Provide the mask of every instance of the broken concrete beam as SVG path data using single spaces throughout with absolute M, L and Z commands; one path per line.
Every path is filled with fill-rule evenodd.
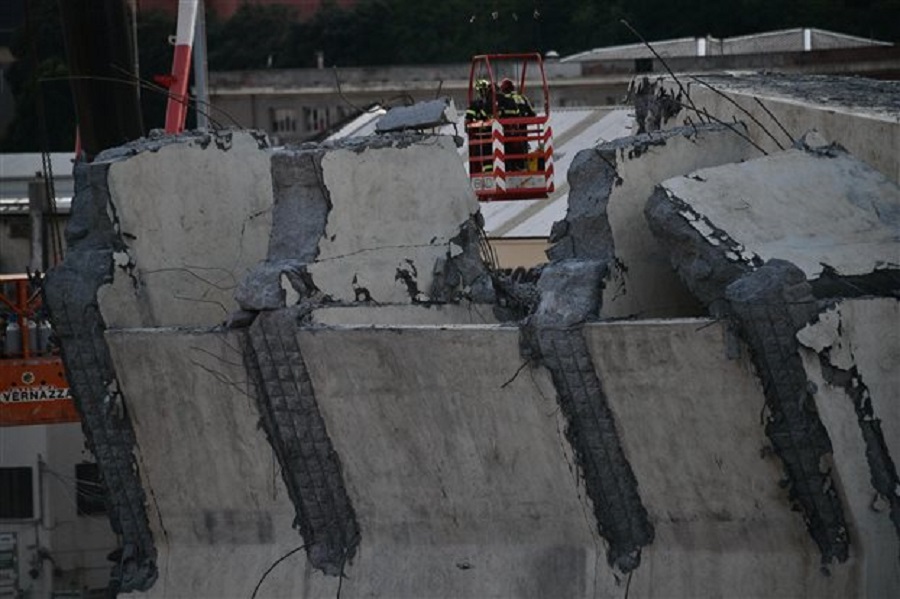
M 189 133 L 177 137 L 142 140 L 103 153 L 89 166 L 110 214 L 118 245 L 115 255 L 115 277 L 99 289 L 98 299 L 106 326 L 114 328 L 170 326 L 211 326 L 221 322 L 238 307 L 232 298 L 234 289 L 256 262 L 264 257 L 272 224 L 272 191 L 269 154 L 263 137 L 245 132 Z
M 852 545 L 843 498 L 858 493 L 845 488 L 827 464 L 833 459 L 852 464 L 862 459 L 837 426 L 824 427 L 817 410 L 817 388 L 804 364 L 798 333 L 831 303 L 845 297 L 879 295 L 895 298 L 900 288 L 900 267 L 897 256 L 900 233 L 900 188 L 881 174 L 837 147 L 807 148 L 783 152 L 743 163 L 707 169 L 663 182 L 648 201 L 646 215 L 651 228 L 669 251 L 678 274 L 715 315 L 730 317 L 749 349 L 766 395 L 766 432 L 785 469 L 790 498 L 802 509 L 810 534 L 820 548 L 823 564 L 847 561 Z M 872 480 L 894 480 L 893 456 L 879 428 L 864 426 Z M 849 384 L 857 367 L 843 363 L 833 385 Z M 854 400 L 862 402 L 857 380 Z M 875 484 L 880 494 L 888 484 Z M 863 544 L 879 544 L 870 537 Z M 894 572 L 883 574 L 893 581 Z
M 791 500 L 800 507 L 810 534 L 821 551 L 823 565 L 846 561 L 849 556 L 849 537 L 844 509 L 833 480 L 831 468 L 827 465 L 833 453 L 833 445 L 813 406 L 812 389 L 808 381 L 799 352 L 799 343 L 796 338 L 797 331 L 817 313 L 818 306 L 802 270 L 784 260 L 772 260 L 729 284 L 725 291 L 730 310 L 738 325 L 738 331 L 749 347 L 755 366 L 761 377 L 766 397 L 765 430 L 774 450 L 784 465 Z
M 115 328 L 146 326 L 214 326 L 239 309 L 255 311 L 290 305 L 299 299 L 340 303 L 423 304 L 470 299 L 484 304 L 494 301 L 490 277 L 480 255 L 477 206 L 451 138 L 395 134 L 271 153 L 257 134 L 230 132 L 142 140 L 104 153 L 88 168 L 113 222 L 115 276 L 101 286 L 97 294 L 106 325 Z
M 573 258 L 606 261 L 611 272 L 603 290 L 602 318 L 687 316 L 703 314 L 703 309 L 672 270 L 666 251 L 651 233 L 643 215 L 643 208 L 655 185 L 669 178 L 701 168 L 742 161 L 760 155 L 753 147 L 726 127 L 719 125 L 700 125 L 623 138 L 579 152 L 568 172 L 570 190 L 567 217 L 554 225 L 551 235 L 552 246 L 547 253 L 552 260 Z
M 814 394 L 817 410 L 836 447 L 843 449 L 834 453 L 834 470 L 852 514 L 852 541 L 865 566 L 862 573 L 869 596 L 891 596 L 900 585 L 900 481 L 896 459 L 900 454 L 900 407 L 896 400 L 900 382 L 900 337 L 896 333 L 896 323 L 900 322 L 900 301 L 896 297 L 844 300 L 827 309 L 798 333 L 806 371 L 816 390 Z
M 339 456 L 335 451 L 321 415 L 308 370 L 295 336 L 300 308 L 287 308 L 261 314 L 250 328 L 249 340 L 244 349 L 244 359 L 256 387 L 256 398 L 264 429 L 282 468 L 282 474 L 291 500 L 296 507 L 295 523 L 304 541 L 310 562 L 314 567 L 331 576 L 342 576 L 346 564 L 355 557 L 360 540 L 360 530 L 353 506 L 347 494 Z
M 117 591 L 142 590 L 152 585 L 156 575 L 156 542 L 170 534 L 162 523 L 152 534 L 146 508 L 145 479 L 137 466 L 140 450 L 131 417 L 133 404 L 149 400 L 139 386 L 122 392 L 117 381 L 131 365 L 109 350 L 107 333 L 132 329 L 167 330 L 217 326 L 227 318 L 231 325 L 260 330 L 253 322 L 259 312 L 271 312 L 304 301 L 300 314 L 318 306 L 430 305 L 433 296 L 446 303 L 493 300 L 491 278 L 478 252 L 482 241 L 475 200 L 451 139 L 416 135 L 392 135 L 283 152 L 273 159 L 263 136 L 244 132 L 215 132 L 145 139 L 102 153 L 94 163 L 78 165 L 78 190 L 67 234 L 69 246 L 65 262 L 48 274 L 45 293 L 91 450 L 112 493 L 111 523 L 124 542 L 115 575 Z M 267 429 L 302 517 L 297 518 L 313 565 L 336 576 L 352 549 L 353 531 L 337 542 L 318 525 L 332 514 L 313 514 L 310 505 L 321 482 L 295 453 L 290 434 L 294 395 L 276 394 L 266 376 L 282 364 L 248 341 L 242 345 L 259 391 L 261 405 L 274 414 Z M 428 314 L 443 323 L 461 318 L 459 309 Z M 364 312 L 353 310 L 335 321 L 369 320 Z M 210 536 L 220 534 L 216 516 L 210 516 Z M 181 399 L 195 400 L 203 392 L 194 389 Z M 325 449 L 314 466 L 334 454 Z M 202 371 L 208 366 L 195 360 L 192 366 Z M 157 431 L 144 429 L 145 441 Z M 403 310 L 392 315 L 402 321 Z
M 397 132 L 407 130 L 419 130 L 430 129 L 450 124 L 455 124 L 460 120 L 452 98 L 446 97 L 430 101 L 417 103 L 410 106 L 400 106 L 391 108 L 379 120 L 376 125 L 376 133 Z
M 618 572 L 629 573 L 640 565 L 642 548 L 651 543 L 654 537 L 653 526 L 642 503 L 635 478 L 621 445 L 614 416 L 610 410 L 601 375 L 596 370 L 583 332 L 584 322 L 597 318 L 608 261 L 568 259 L 551 262 L 542 271 L 537 286 L 540 298 L 537 308 L 522 326 L 520 343 L 523 357 L 533 363 L 539 363 L 550 372 L 558 404 L 567 424 L 565 430 L 588 495 L 593 505 L 598 532 L 609 544 L 607 563 Z
M 477 203 L 459 161 L 452 138 L 408 134 L 393 134 L 370 138 L 358 138 L 331 145 L 309 145 L 277 152 L 273 157 L 274 218 L 267 262 L 260 264 L 260 279 L 276 290 L 249 284 L 241 290 L 240 302 L 243 307 L 266 306 L 281 293 L 279 272 L 283 270 L 279 264 L 292 263 L 292 269 L 302 271 L 303 287 L 294 289 L 303 300 L 311 298 L 341 304 L 424 304 L 459 300 L 463 294 L 480 303 L 493 301 L 490 277 L 478 251 Z M 448 264 L 455 264 L 456 277 L 446 285 L 435 286 L 436 269 L 441 275 Z M 263 297 L 252 297 L 257 290 Z
M 860 569 L 855 561 L 832 569 L 829 577 L 820 573 L 819 552 L 787 497 L 783 482 L 783 469 L 759 420 L 765 398 L 747 354 L 729 360 L 727 325 L 703 318 L 620 321 L 588 324 L 583 331 L 618 431 L 618 437 L 637 482 L 637 490 L 654 528 L 654 540 L 641 550 L 641 565 L 633 574 L 629 597 L 692 597 L 713 595 L 712 587 L 742 579 L 741 596 L 837 597 L 855 593 L 860 588 Z M 767 576 L 742 576 L 747 571 L 767 572 Z M 803 571 L 805 577 L 786 575 Z M 853 540 L 850 554 L 857 555 Z M 725 589 L 725 597 L 736 593 Z

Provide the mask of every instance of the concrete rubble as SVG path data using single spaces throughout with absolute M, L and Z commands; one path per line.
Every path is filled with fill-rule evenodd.
M 522 596 L 689 596 L 743 593 L 753 596 L 883 596 L 900 588 L 900 487 L 894 462 L 900 430 L 896 393 L 900 346 L 882 323 L 897 322 L 900 287 L 900 196 L 896 183 L 839 148 L 814 142 L 769 157 L 727 125 L 697 124 L 655 131 L 584 150 L 572 163 L 569 213 L 553 230 L 549 259 L 533 284 L 504 278 L 491 264 L 477 206 L 452 138 L 404 131 L 273 151 L 254 133 L 230 132 L 141 140 L 80 166 L 66 262 L 48 275 L 46 293 L 86 432 L 112 496 L 112 524 L 122 536 L 123 552 L 114 572 L 116 590 L 142 596 Z M 424 120 L 399 113 L 391 130 Z

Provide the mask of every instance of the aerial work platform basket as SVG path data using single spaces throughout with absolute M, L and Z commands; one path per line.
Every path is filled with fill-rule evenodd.
M 487 81 L 487 109 L 482 118 L 466 120 L 466 134 L 468 149 L 468 170 L 473 189 L 480 201 L 543 199 L 554 191 L 553 146 L 552 131 L 549 125 L 549 93 L 541 55 L 537 53 L 480 55 L 472 58 L 469 78 L 468 101 L 470 108 L 479 98 L 476 84 Z M 534 116 L 511 116 L 502 109 L 504 99 L 501 89 L 501 82 L 514 86 L 514 92 L 526 98 L 531 94 L 538 94 L 542 104 L 533 108 Z

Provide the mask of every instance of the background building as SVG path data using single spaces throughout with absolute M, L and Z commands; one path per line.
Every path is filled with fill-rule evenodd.
M 665 60 L 666 66 L 643 45 L 633 44 L 595 49 L 559 59 L 549 57 L 545 63 L 553 108 L 610 106 L 624 103 L 630 83 L 636 75 L 663 75 L 669 68 L 678 73 L 699 73 L 730 70 L 764 70 L 774 72 L 855 75 L 886 79 L 900 79 L 900 49 L 891 44 L 817 29 L 803 28 L 721 39 L 691 38 L 653 42 L 653 47 Z M 431 99 L 439 95 L 451 96 L 458 107 L 465 107 L 469 80 L 469 64 L 373 67 L 329 68 L 326 55 L 321 68 L 215 72 L 210 73 L 210 96 L 213 117 L 225 124 L 265 130 L 280 144 L 316 138 L 372 105 L 390 106 Z

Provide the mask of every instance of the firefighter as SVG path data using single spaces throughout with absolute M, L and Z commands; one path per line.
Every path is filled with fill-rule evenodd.
M 467 122 L 486 120 L 491 114 L 491 100 L 489 92 L 490 88 L 490 83 L 484 79 L 480 79 L 476 81 L 474 88 L 475 90 L 475 95 L 471 104 L 467 109 L 465 118 Z
M 500 118 L 512 118 L 531 117 L 535 116 L 535 112 L 528 99 L 517 91 L 514 82 L 508 78 L 503 78 L 499 84 L 498 110 Z M 524 170 L 526 163 L 525 155 L 529 152 L 529 145 L 527 139 L 517 139 L 505 142 L 505 153 L 512 155 L 519 155 L 520 157 L 507 161 L 509 170 Z M 504 125 L 504 133 L 506 137 L 515 138 L 523 138 L 527 135 L 528 127 L 524 123 Z
M 498 99 L 498 103 L 502 100 L 508 113 L 506 116 L 527 117 L 532 117 L 536 114 L 530 102 L 527 97 L 517 91 L 514 82 L 508 78 L 504 78 L 500 84 L 500 91 L 501 95 Z
M 480 79 L 475 82 L 475 95 L 465 114 L 466 128 L 469 134 L 469 151 L 470 159 L 475 158 L 470 163 L 470 172 L 488 172 L 492 170 L 494 164 L 487 158 L 492 155 L 491 132 L 491 126 L 484 123 L 491 118 L 493 111 L 490 82 L 485 79 Z

